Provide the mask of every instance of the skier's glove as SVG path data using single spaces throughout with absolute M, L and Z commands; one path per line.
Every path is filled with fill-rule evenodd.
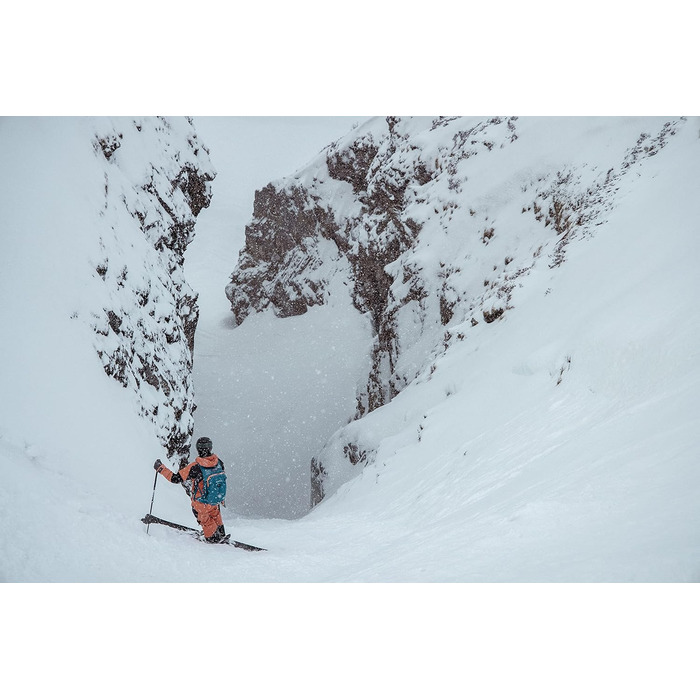
M 163 465 L 160 459 L 157 459 L 154 464 L 154 469 L 160 473 L 163 469 Z

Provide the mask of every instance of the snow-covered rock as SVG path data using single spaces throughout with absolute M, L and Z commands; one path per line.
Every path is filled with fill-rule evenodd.
M 271 308 L 278 317 L 298 315 L 327 300 L 339 281 L 351 290 L 354 307 L 371 321 L 374 339 L 369 376 L 357 398 L 356 420 L 387 404 L 410 384 L 433 373 L 437 362 L 452 346 L 494 324 L 507 322 L 518 292 L 535 272 L 540 276 L 565 264 L 571 243 L 605 233 L 608 217 L 642 183 L 655 176 L 658 157 L 688 126 L 686 118 L 488 118 L 400 118 L 372 119 L 329 147 L 316 160 L 290 177 L 270 184 L 256 193 L 253 218 L 246 230 L 246 244 L 226 291 L 237 323 L 256 312 Z M 312 463 L 314 503 L 371 463 L 384 433 L 364 430 L 361 420 L 339 431 Z M 562 375 L 569 367 L 566 356 L 556 359 Z
M 209 204 L 214 173 L 207 149 L 200 143 L 190 119 L 126 118 L 6 119 L 0 125 L 5 201 L 2 237 L 4 280 L 14 298 L 4 314 L 4 331 L 36 347 L 37 359 L 18 363 L 38 375 L 39 369 L 57 362 L 44 383 L 46 393 L 60 384 L 60 373 L 70 376 L 72 362 L 58 362 L 60 345 L 69 337 L 91 350 L 107 375 L 127 390 L 132 410 L 145 420 L 168 456 L 177 462 L 188 458 L 193 425 L 194 393 L 191 378 L 193 350 L 198 315 L 197 298 L 183 276 L 184 253 L 193 236 L 196 217 Z M 37 406 L 54 404 L 39 392 L 23 392 L 29 416 L 22 409 L 2 418 L 8 433 L 18 436 L 33 424 L 38 434 L 51 420 L 40 419 Z M 111 415 L 99 382 L 92 385 L 93 409 Z M 53 297 L 33 305 L 39 289 L 51 288 Z M 60 400 L 68 413 L 75 411 L 71 396 L 61 395 Z M 11 354 L 3 364 L 3 372 L 11 372 Z M 89 375 L 92 362 L 83 360 L 83 374 Z M 83 431 L 94 430 L 87 420 Z M 31 444 L 37 434 L 24 438 Z
M 211 200 L 210 183 L 215 174 L 206 148 L 200 144 L 190 120 L 156 119 L 104 120 L 96 124 L 94 149 L 104 173 L 104 203 L 100 213 L 103 225 L 99 233 L 100 256 L 95 261 L 94 271 L 104 283 L 104 292 L 98 306 L 90 310 L 90 322 L 96 334 L 95 345 L 106 373 L 135 394 L 139 412 L 155 424 L 158 436 L 170 457 L 180 462 L 187 462 L 193 426 L 194 394 L 191 378 L 193 353 L 198 315 L 197 297 L 185 280 L 183 272 L 184 253 L 192 239 L 197 215 Z

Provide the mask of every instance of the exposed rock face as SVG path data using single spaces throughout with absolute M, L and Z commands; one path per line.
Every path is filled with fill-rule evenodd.
M 198 317 L 197 296 L 185 281 L 183 271 L 184 253 L 192 238 L 197 216 L 211 201 L 211 182 L 215 175 L 206 149 L 198 141 L 191 120 L 136 119 L 100 120 L 96 126 L 95 155 L 104 169 L 104 201 L 100 216 L 100 258 L 94 262 L 95 272 L 105 284 L 101 307 L 94 309 L 91 322 L 96 334 L 96 348 L 107 374 L 134 393 L 138 411 L 152 421 L 169 458 L 182 462 L 188 457 L 193 426 L 194 396 L 191 375 L 195 335 Z
M 395 354 L 390 318 L 386 314 L 393 277 L 384 269 L 410 247 L 420 227 L 403 213 L 403 194 L 409 181 L 408 175 L 383 164 L 397 151 L 392 139 L 380 149 L 370 132 L 360 136 L 346 147 L 331 147 L 326 154 L 324 179 L 348 182 L 352 189 L 352 214 L 342 217 L 315 192 L 318 178 L 314 177 L 310 185 L 303 181 L 279 185 L 271 184 L 256 193 L 253 219 L 246 229 L 246 245 L 226 290 L 237 323 L 241 323 L 248 314 L 271 307 L 279 317 L 302 314 L 310 307 L 324 302 L 330 279 L 342 266 L 329 264 L 326 246 L 321 249 L 322 240 L 333 244 L 331 255 L 336 260 L 341 256 L 350 263 L 354 304 L 361 312 L 370 314 L 377 338 L 373 374 L 368 380 L 367 393 L 358 398 L 358 416 L 381 405 L 396 393 L 392 381 L 383 379 L 388 364 L 390 374 Z
M 340 241 L 337 235 L 338 227 L 331 212 L 320 207 L 310 198 L 307 189 L 293 185 L 284 190 L 278 190 L 271 184 L 256 193 L 253 219 L 246 229 L 246 247 L 240 256 L 238 268 L 226 290 L 236 321 L 240 324 L 251 311 L 260 311 L 271 305 L 279 317 L 302 315 L 309 307 L 323 302 L 324 281 L 313 274 L 323 262 L 318 250 L 319 240 L 326 239 Z
M 535 266 L 555 267 L 565 262 L 568 245 L 575 239 L 591 235 L 615 203 L 615 196 L 631 173 L 666 145 L 684 120 L 654 122 L 654 133 L 608 137 L 616 148 L 605 146 L 605 122 L 558 121 L 564 139 L 568 128 L 588 133 L 596 154 L 567 154 L 565 145 L 555 142 L 544 120 L 449 118 L 372 120 L 328 148 L 316 162 L 292 178 L 273 183 L 256 194 L 253 220 L 246 230 L 246 246 L 226 291 L 238 324 L 250 314 L 270 307 L 279 317 L 300 314 L 327 299 L 331 279 L 341 274 L 351 290 L 356 308 L 371 318 L 375 335 L 371 370 L 364 390 L 358 395 L 356 419 L 386 404 L 411 381 L 430 368 L 431 359 L 465 336 L 474 325 L 502 322 L 512 307 L 512 295 Z M 332 443 L 353 475 L 373 448 L 336 435 Z M 322 498 L 327 475 L 321 454 L 312 465 L 314 503 Z M 522 153 L 537 153 L 537 160 L 523 161 Z

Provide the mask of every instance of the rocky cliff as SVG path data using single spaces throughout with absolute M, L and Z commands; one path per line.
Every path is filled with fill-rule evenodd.
M 103 172 L 103 196 L 99 213 L 99 251 L 91 261 L 93 272 L 103 283 L 100 296 L 94 300 L 89 322 L 95 333 L 95 347 L 107 374 L 132 393 L 139 413 L 151 420 L 169 458 L 179 461 L 187 460 L 193 427 L 194 397 L 191 374 L 198 313 L 197 296 L 183 278 L 184 251 L 192 240 L 196 217 L 211 201 L 211 182 L 215 175 L 206 147 L 199 142 L 191 120 L 156 118 L 132 119 L 95 119 L 93 144 L 94 156 Z
M 357 401 L 356 420 L 391 401 L 409 383 L 430 373 L 433 360 L 478 327 L 505 321 L 513 307 L 513 294 L 534 270 L 546 271 L 564 265 L 570 243 L 593 235 L 611 210 L 685 123 L 685 119 L 635 119 L 401 118 L 374 119 L 327 148 L 320 158 L 291 177 L 271 184 L 256 193 L 253 218 L 246 230 L 246 244 L 226 291 L 237 324 L 250 314 L 270 308 L 280 317 L 298 315 L 328 300 L 332 280 L 338 277 L 351 289 L 354 306 L 371 320 L 374 334 L 371 370 Z M 360 469 L 371 458 L 373 445 L 360 443 L 352 425 L 338 433 L 312 465 L 314 503 Z M 333 462 L 333 476 L 329 478 L 328 462 Z

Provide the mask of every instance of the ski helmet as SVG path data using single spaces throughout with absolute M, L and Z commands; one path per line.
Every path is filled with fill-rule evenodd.
M 212 455 L 212 449 L 213 445 L 211 439 L 207 437 L 202 437 L 197 440 L 196 445 L 197 452 L 200 457 L 206 457 Z

